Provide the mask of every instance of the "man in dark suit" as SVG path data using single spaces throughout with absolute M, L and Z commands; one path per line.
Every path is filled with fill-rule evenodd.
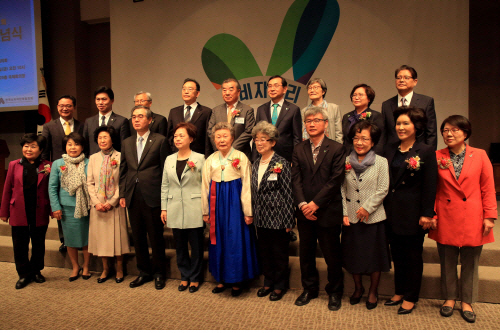
M 287 90 L 287 81 L 282 77 L 277 75 L 271 77 L 268 81 L 268 93 L 272 102 L 268 102 L 260 106 L 257 110 L 256 123 L 264 120 L 276 126 L 280 134 L 279 139 L 274 148 L 276 153 L 291 162 L 294 146 L 302 141 L 302 120 L 300 110 L 298 106 L 285 100 L 284 97 Z M 252 150 L 252 161 L 257 160 L 258 154 L 254 144 Z
M 175 127 L 182 122 L 191 122 L 197 129 L 195 140 L 191 143 L 191 150 L 204 155 L 206 159 L 213 151 L 211 144 L 207 137 L 207 127 L 212 111 L 210 108 L 203 106 L 197 102 L 200 92 L 200 85 L 196 80 L 189 78 L 184 80 L 182 88 L 182 98 L 184 101 L 184 105 L 176 107 L 170 110 L 168 121 L 168 133 L 167 138 L 172 152 L 178 151 L 173 141 Z
M 327 111 L 320 107 L 312 107 L 303 115 L 307 133 L 311 137 L 295 146 L 292 161 L 292 172 L 294 203 L 298 207 L 297 214 L 297 224 L 300 237 L 300 256 L 301 278 L 304 291 L 296 300 L 295 305 L 302 306 L 308 304 L 311 299 L 318 297 L 319 287 L 319 277 L 316 267 L 316 250 L 318 242 L 323 253 L 328 271 L 328 283 L 325 289 L 329 296 L 328 308 L 333 311 L 340 310 L 343 291 L 343 274 L 341 257 L 340 236 L 343 214 L 341 188 L 345 175 L 345 167 L 346 151 L 343 145 L 326 137 L 323 132 L 328 125 Z
M 62 95 L 58 100 L 57 109 L 60 117 L 44 124 L 42 134 L 47 140 L 47 145 L 42 154 L 42 159 L 52 161 L 62 158 L 62 154 L 66 153 L 65 148 L 62 143 L 64 136 L 72 132 L 83 133 L 83 125 L 76 119 L 73 116 L 77 104 L 76 97 L 69 95 Z M 64 237 L 60 219 L 58 221 L 58 228 L 61 245 L 59 249 L 60 252 L 66 252 L 66 247 L 64 244 Z
M 414 68 L 406 65 L 403 65 L 395 70 L 396 87 L 398 91 L 397 95 L 383 102 L 382 107 L 382 113 L 385 123 L 385 135 L 381 135 L 384 139 L 383 146 L 385 147 L 389 144 L 399 141 L 395 128 L 395 120 L 393 114 L 394 110 L 403 106 L 408 106 L 421 109 L 425 112 L 427 119 L 427 127 L 423 134 L 416 138 L 418 142 L 423 142 L 437 150 L 437 126 L 435 109 L 434 104 L 434 98 L 412 92 L 417 83 L 417 73 Z
M 152 119 L 150 108 L 142 106 L 135 106 L 132 110 L 132 120 L 137 133 L 123 141 L 123 148 L 121 152 L 120 177 L 119 189 L 120 193 L 120 205 L 128 209 L 138 268 L 140 272 L 139 276 L 129 284 L 132 289 L 155 279 L 155 289 L 164 289 L 167 263 L 165 253 L 165 242 L 163 236 L 163 224 L 161 220 L 161 182 L 164 163 L 168 153 L 168 144 L 165 137 L 160 134 L 153 133 L 148 129 Z M 152 248 L 152 261 L 150 260 L 148 246 L 148 237 Z
M 167 120 L 164 116 L 157 113 L 152 112 L 152 121 L 149 127 L 151 132 L 160 134 L 166 137 L 167 135 Z M 152 96 L 149 92 L 141 91 L 134 96 L 134 102 L 136 107 L 140 105 L 145 106 L 151 108 L 152 103 Z M 132 119 L 129 119 L 130 134 L 135 134 L 136 132 L 133 126 Z
M 255 124 L 254 109 L 247 105 L 240 102 L 239 98 L 241 90 L 241 86 L 237 80 L 233 78 L 230 78 L 223 81 L 222 86 L 222 96 L 225 103 L 224 103 L 213 108 L 208 126 L 207 133 L 212 145 L 213 151 L 217 150 L 215 143 L 212 139 L 212 130 L 215 125 L 220 122 L 228 122 L 233 126 L 235 133 L 235 137 L 232 146 L 236 149 L 243 152 L 249 159 L 251 156 L 251 150 L 250 141 L 252 140 L 251 133 Z
M 111 88 L 100 86 L 94 93 L 95 100 L 99 113 L 96 115 L 86 119 L 84 126 L 83 135 L 87 144 L 87 148 L 86 155 L 89 156 L 100 151 L 98 144 L 94 140 L 94 131 L 99 127 L 105 125 L 112 126 L 119 133 L 120 141 L 113 145 L 117 151 L 121 151 L 121 142 L 130 136 L 130 130 L 127 118 L 117 114 L 112 111 L 112 106 L 114 102 L 114 94 Z

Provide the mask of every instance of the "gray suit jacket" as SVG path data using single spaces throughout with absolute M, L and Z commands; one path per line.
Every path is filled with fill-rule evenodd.
M 236 149 L 244 153 L 249 159 L 251 154 L 251 149 L 250 142 L 252 139 L 251 133 L 255 123 L 254 111 L 253 108 L 238 101 L 235 109 L 241 110 L 240 115 L 231 119 L 231 124 L 234 128 L 235 132 L 235 139 L 232 146 Z M 214 151 L 218 151 L 212 138 L 212 129 L 218 122 L 227 122 L 227 108 L 225 103 L 212 109 L 212 113 L 208 124 L 207 133 L 211 141 Z M 242 119 L 243 123 L 236 123 L 236 118 Z
M 94 140 L 94 132 L 100 125 L 100 118 L 101 116 L 99 112 L 97 115 L 91 117 L 86 119 L 83 131 L 83 135 L 85 139 L 87 144 L 86 151 L 86 156 L 89 156 L 100 151 L 98 144 Z M 113 146 L 117 151 L 121 151 L 121 144 L 124 140 L 130 136 L 130 129 L 128 120 L 124 117 L 113 112 L 112 112 L 107 125 L 114 127 L 118 134 L 120 138 L 120 142 L 113 142 Z
M 62 141 L 65 135 L 63 127 L 59 118 L 57 118 L 43 125 L 43 129 L 42 134 L 47 140 L 47 145 L 46 149 L 42 153 L 42 159 L 50 161 L 54 161 L 58 159 L 62 158 L 62 154 L 65 154 L 65 147 L 62 147 Z M 84 126 L 78 120 L 74 119 L 74 131 L 82 135 Z

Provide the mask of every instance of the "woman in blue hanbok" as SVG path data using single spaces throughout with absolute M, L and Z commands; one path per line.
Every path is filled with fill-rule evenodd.
M 220 293 L 224 291 L 227 283 L 232 284 L 231 296 L 238 297 L 242 291 L 240 282 L 251 279 L 259 274 L 255 241 L 255 229 L 251 225 L 253 221 L 251 203 L 250 175 L 251 165 L 245 154 L 231 147 L 234 140 L 234 128 L 228 123 L 218 123 L 213 127 L 212 136 L 218 151 L 209 156 L 205 162 L 202 175 L 202 208 L 204 221 L 210 225 L 209 266 L 209 270 L 219 284 L 213 289 L 212 293 Z

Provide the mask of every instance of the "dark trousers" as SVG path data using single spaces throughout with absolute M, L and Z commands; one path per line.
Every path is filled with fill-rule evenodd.
M 273 229 L 257 227 L 257 235 L 258 239 L 257 243 L 260 260 L 264 277 L 264 286 L 272 288 L 276 290 L 284 290 L 288 288 L 289 272 L 289 247 L 290 237 L 286 230 L 287 229 Z
M 33 224 L 28 226 L 12 226 L 12 237 L 16 269 L 20 278 L 25 278 L 38 272 L 44 269 L 45 241 L 45 237 L 48 226 L 41 226 L 37 227 Z M 31 238 L 32 247 L 31 258 L 29 258 L 29 246 L 30 240 Z
M 394 264 L 395 294 L 398 295 L 403 295 L 403 299 L 410 302 L 417 302 L 419 299 L 419 294 L 421 286 L 423 267 L 423 262 L 422 255 L 423 249 L 424 233 L 417 235 L 400 235 L 392 234 L 390 237 L 390 243 L 391 253 Z
M 177 264 L 181 274 L 181 281 L 198 282 L 203 282 L 203 271 L 204 239 L 204 227 L 200 227 L 198 228 L 182 229 L 174 228 L 172 229 L 175 242 L 177 258 Z M 188 242 L 191 247 L 191 258 L 189 254 Z
M 330 295 L 333 294 L 339 297 L 343 296 L 343 277 L 341 248 L 340 241 L 341 225 L 337 225 L 330 227 L 321 227 L 314 221 L 298 219 L 297 223 L 300 239 L 299 246 L 300 254 L 301 279 L 304 290 L 315 291 L 319 291 L 319 275 L 316 266 L 316 251 L 318 242 L 324 257 L 327 266 L 328 278 L 328 283 L 325 288 L 326 292 Z
M 161 207 L 151 207 L 145 202 L 137 184 L 130 204 L 128 209 L 137 262 L 137 266 L 140 272 L 140 276 L 152 275 L 155 277 L 165 277 L 166 273 L 166 268 L 167 262 L 165 252 L 165 241 L 163 235 L 164 226 L 161 220 Z M 148 244 L 148 237 L 152 250 L 152 260 L 150 260 Z

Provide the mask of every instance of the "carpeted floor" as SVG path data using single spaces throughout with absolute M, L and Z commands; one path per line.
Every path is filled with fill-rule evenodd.
M 327 310 L 327 295 L 323 292 L 318 299 L 312 300 L 307 306 L 299 307 L 293 304 L 301 290 L 290 290 L 281 301 L 271 302 L 266 298 L 256 298 L 257 289 L 252 289 L 238 298 L 231 297 L 229 290 L 217 295 L 210 293 L 215 284 L 205 283 L 197 293 L 177 292 L 178 280 L 168 280 L 165 289 L 156 291 L 152 282 L 133 290 L 127 286 L 135 277 L 127 276 L 123 284 L 115 284 L 114 279 L 98 285 L 96 273 L 87 281 L 81 279 L 70 283 L 67 278 L 71 274 L 69 269 L 46 267 L 43 272 L 48 281 L 43 284 L 32 283 L 22 290 L 16 290 L 14 286 L 18 278 L 13 263 L 0 262 L 0 329 L 26 330 L 31 329 L 45 330 L 66 329 L 178 329 L 232 329 L 236 330 L 257 329 L 288 329 L 292 330 L 329 329 L 359 330 L 364 329 L 431 329 L 435 330 L 500 329 L 500 304 L 477 303 L 474 307 L 477 314 L 477 322 L 473 324 L 465 323 L 457 309 L 452 317 L 444 318 L 439 315 L 440 300 L 421 299 L 416 310 L 410 315 L 396 315 L 397 307 L 384 307 L 381 299 L 377 308 L 371 311 L 365 309 L 364 300 L 359 305 L 351 306 L 348 301 L 348 295 L 344 296 L 342 308 L 337 313 Z

